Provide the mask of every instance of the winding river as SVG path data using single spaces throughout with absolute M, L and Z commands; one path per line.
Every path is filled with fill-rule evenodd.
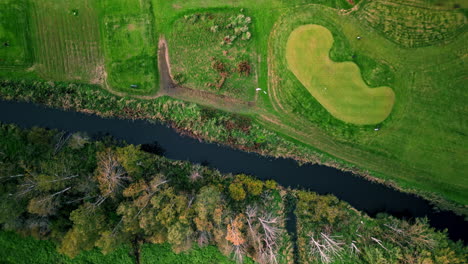
M 145 149 L 151 149 L 152 145 L 163 149 L 163 155 L 168 158 L 204 164 L 217 169 L 224 173 L 244 173 L 254 175 L 261 179 L 273 179 L 282 185 L 312 190 L 320 194 L 332 194 L 349 203 L 357 209 L 364 211 L 372 216 L 380 212 L 384 212 L 399 217 L 410 218 L 427 216 L 432 226 L 441 230 L 447 228 L 450 238 L 454 240 L 465 240 L 468 236 L 468 222 L 451 212 L 434 210 L 427 201 L 416 196 L 400 192 L 380 184 L 373 183 L 355 175 L 329 167 L 317 165 L 306 165 L 300 166 L 292 159 L 277 159 L 265 157 L 252 153 L 244 152 L 215 144 L 206 143 L 180 135 L 170 128 L 162 124 L 139 120 L 109 119 L 87 114 L 48 108 L 30 103 L 7 101 L 0 101 L 0 122 L 7 123 L 13 123 L 25 128 L 36 126 L 72 132 L 82 131 L 95 138 L 107 134 L 132 144 L 143 144 Z

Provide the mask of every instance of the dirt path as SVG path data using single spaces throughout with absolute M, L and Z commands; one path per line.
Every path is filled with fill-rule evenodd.
M 166 95 L 171 97 L 204 105 L 206 105 L 233 112 L 239 112 L 243 113 L 255 111 L 256 109 L 256 105 L 255 101 L 245 101 L 223 95 L 220 95 L 206 91 L 194 89 L 180 85 L 177 85 L 173 80 L 173 76 L 171 70 L 167 44 L 166 40 L 161 36 L 159 43 L 159 60 L 158 60 L 160 76 L 160 88 L 158 96 Z
M 178 85 L 174 82 L 171 70 L 167 44 L 166 40 L 162 37 L 161 37 L 158 44 L 158 57 L 159 81 L 160 89 L 156 94 L 143 96 L 135 95 L 129 95 L 125 93 L 113 90 L 107 82 L 107 75 L 104 70 L 102 85 L 106 90 L 115 95 L 122 97 L 129 97 L 146 100 L 151 100 L 163 96 L 169 96 L 174 98 L 209 106 L 232 112 L 243 113 L 249 113 L 259 110 L 256 106 L 256 101 L 248 101 L 248 102 L 234 98 L 205 91 L 190 88 Z

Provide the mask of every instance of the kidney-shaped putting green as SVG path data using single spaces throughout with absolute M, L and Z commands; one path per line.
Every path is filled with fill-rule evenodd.
M 286 57 L 288 65 L 290 69 L 298 79 L 326 110 L 335 117 L 345 122 L 357 124 L 375 124 L 380 122 L 387 118 L 391 111 L 394 103 L 395 96 L 393 90 L 389 87 L 382 87 L 372 88 L 368 87 L 362 79 L 359 68 L 354 62 L 335 62 L 330 59 L 328 55 L 333 43 L 333 37 L 331 33 L 327 28 L 317 25 L 305 25 L 297 28 L 293 31 L 289 37 L 286 48 Z

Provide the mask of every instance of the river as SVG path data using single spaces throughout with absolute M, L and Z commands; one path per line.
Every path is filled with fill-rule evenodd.
M 332 194 L 347 202 L 357 209 L 365 212 L 372 216 L 380 212 L 384 212 L 400 218 L 410 218 L 427 216 L 432 226 L 440 230 L 447 229 L 451 240 L 465 240 L 468 236 L 468 223 L 461 217 L 447 211 L 438 212 L 431 207 L 428 201 L 410 194 L 403 193 L 383 185 L 368 181 L 351 173 L 320 165 L 307 165 L 299 166 L 293 159 L 275 159 L 241 151 L 215 144 L 201 142 L 192 138 L 181 136 L 172 129 L 162 124 L 139 120 L 134 121 L 110 118 L 103 118 L 93 115 L 55 109 L 24 102 L 0 101 L 0 122 L 7 123 L 13 123 L 24 128 L 29 128 L 35 126 L 61 130 L 71 132 L 85 132 L 93 138 L 107 134 L 131 144 L 145 144 L 147 150 L 153 144 L 163 149 L 163 155 L 169 159 L 182 160 L 203 164 L 217 169 L 224 173 L 244 173 L 254 175 L 261 179 L 273 179 L 282 185 L 311 190 L 321 194 Z

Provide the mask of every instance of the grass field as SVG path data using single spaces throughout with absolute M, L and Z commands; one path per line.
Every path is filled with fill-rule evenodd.
M 123 247 L 105 256 L 96 249 L 94 250 L 83 252 L 73 259 L 58 253 L 53 242 L 37 240 L 31 237 L 22 237 L 12 232 L 0 231 L 0 264 L 49 264 L 53 263 L 70 264 L 124 264 L 126 263 L 131 264 L 135 263 L 134 257 L 130 255 L 131 249 L 128 247 Z M 211 246 L 200 249 L 195 249 L 187 253 L 174 254 L 169 244 L 158 245 L 156 244 L 146 244 L 142 246 L 141 255 L 141 263 L 144 264 L 156 263 L 161 264 L 170 264 L 174 263 L 187 264 L 204 264 L 208 260 L 221 264 L 231 264 L 235 263 L 228 258 L 222 255 L 215 247 Z M 244 263 L 253 263 L 248 260 Z
M 94 5 L 94 1 L 88 0 L 52 1 L 41 0 L 30 2 L 29 10 L 32 14 L 31 30 L 32 34 L 35 63 L 33 68 L 39 73 L 42 78 L 64 81 L 73 81 L 89 82 L 96 78 L 99 73 L 97 70 L 102 61 L 102 56 L 97 13 Z
M 0 3 L 0 8 L 2 11 L 0 14 L 0 69 L 16 67 L 22 67 L 29 66 L 32 61 L 32 53 L 30 47 L 28 24 L 28 13 L 27 2 L 23 0 L 15 1 L 17 0 L 5 0 Z
M 153 27 L 153 20 L 150 5 L 148 1 L 131 0 L 120 0 L 118 1 L 108 0 L 100 2 L 101 17 L 101 28 L 105 53 L 105 70 L 107 74 L 107 84 L 111 89 L 122 92 L 135 95 L 144 95 L 155 94 L 158 89 L 157 54 L 157 43 L 154 36 Z
M 257 83 L 256 76 L 256 65 L 258 60 L 251 31 L 253 26 L 249 14 L 235 10 L 226 10 L 221 13 L 219 9 L 212 12 L 200 13 L 189 13 L 178 19 L 173 23 L 171 32 L 167 37 L 172 74 L 178 79 L 181 84 L 188 87 L 207 91 L 249 101 L 253 100 Z M 242 62 L 245 66 L 244 73 L 238 70 Z M 226 28 L 233 20 L 240 24 Z M 225 41 L 227 35 L 229 39 Z
M 424 8 L 411 8 L 419 3 L 416 1 L 400 1 L 398 5 L 393 1 L 376 1 L 365 5 L 361 12 L 360 18 L 370 26 L 374 27 L 383 33 L 389 39 L 403 46 L 408 47 L 428 46 L 436 44 L 447 43 L 461 33 L 467 30 L 466 17 L 462 12 L 456 12 L 445 10 L 426 8 L 428 4 L 420 6 Z M 398 14 L 406 19 L 398 19 L 392 14 Z
M 321 105 L 335 117 L 346 122 L 356 124 L 374 124 L 382 122 L 390 113 L 394 102 L 394 94 L 390 87 L 369 88 L 363 81 L 358 67 L 352 62 L 344 62 L 336 63 L 331 60 L 328 55 L 330 49 L 333 43 L 333 37 L 329 30 L 322 26 L 314 25 L 305 25 L 297 28 L 290 34 L 286 47 L 286 58 L 289 68 L 313 96 L 319 101 Z

